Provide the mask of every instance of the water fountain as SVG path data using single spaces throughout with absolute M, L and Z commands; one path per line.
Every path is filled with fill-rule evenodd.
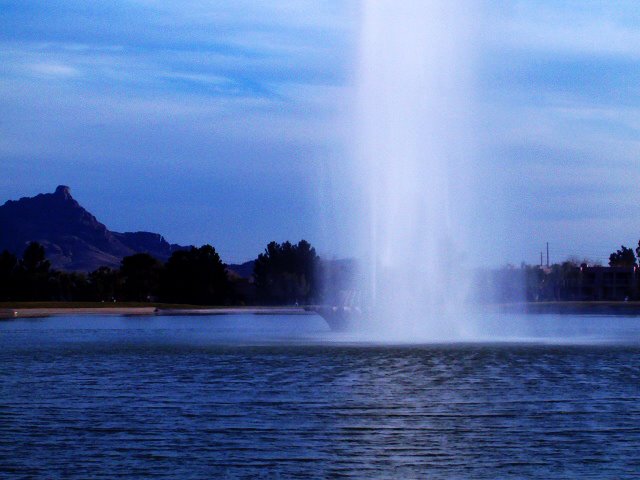
M 472 174 L 470 126 L 472 81 L 471 70 L 472 49 L 469 5 L 443 0 L 384 1 L 364 2 L 359 71 L 357 119 L 356 171 L 361 180 L 366 201 L 358 219 L 363 238 L 367 269 L 359 285 L 354 288 L 362 293 L 369 311 L 366 330 L 385 339 L 404 339 L 452 337 L 462 333 L 466 314 L 462 309 L 465 279 L 462 259 L 466 251 L 471 199 L 469 183 Z

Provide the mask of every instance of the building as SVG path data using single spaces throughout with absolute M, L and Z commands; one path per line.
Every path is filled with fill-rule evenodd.
M 577 277 L 577 281 L 574 286 L 574 291 L 577 297 L 576 300 L 611 301 L 620 301 L 637 299 L 639 295 L 638 288 L 638 280 L 639 273 L 637 267 L 584 267 L 579 267 L 579 271 Z

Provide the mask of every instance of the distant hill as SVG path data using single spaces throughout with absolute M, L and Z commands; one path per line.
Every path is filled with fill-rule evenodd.
M 227 271 L 228 271 L 240 277 L 248 279 L 253 275 L 254 266 L 255 264 L 255 260 L 251 260 L 240 264 L 231 264 L 227 265 Z
M 165 262 L 174 251 L 189 248 L 174 244 L 169 244 L 160 234 L 148 232 L 112 232 L 79 204 L 71 195 L 69 187 L 59 185 L 54 193 L 42 194 L 30 198 L 26 197 L 16 201 L 7 201 L 0 209 L 0 251 L 6 249 L 19 256 L 30 241 L 37 241 L 45 247 L 48 258 L 56 269 L 71 271 L 91 271 L 101 266 L 117 267 L 123 257 L 137 253 L 147 253 Z

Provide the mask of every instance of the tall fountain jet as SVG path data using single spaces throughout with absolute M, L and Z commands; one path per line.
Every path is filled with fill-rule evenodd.
M 467 277 L 464 265 L 469 258 L 468 227 L 472 216 L 470 182 L 473 174 L 470 156 L 473 152 L 470 131 L 472 96 L 472 14 L 469 10 L 471 2 L 455 2 L 448 0 L 373 0 L 364 2 L 358 80 L 356 172 L 363 187 L 365 201 L 358 221 L 364 244 L 366 272 L 357 289 L 363 293 L 369 314 L 366 327 L 372 335 L 385 339 L 405 340 L 451 338 L 462 334 L 468 313 L 463 309 Z

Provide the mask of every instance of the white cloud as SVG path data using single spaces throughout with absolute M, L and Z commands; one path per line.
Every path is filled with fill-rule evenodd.
M 640 25 L 637 21 L 637 1 L 598 2 L 566 1 L 561 3 L 526 0 L 512 3 L 498 2 L 496 7 L 490 8 L 485 23 L 488 28 L 486 34 L 488 42 L 499 48 L 510 47 L 567 55 L 601 55 L 640 58 Z
M 79 69 L 72 66 L 53 62 L 44 62 L 27 65 L 28 69 L 35 74 L 50 77 L 70 78 L 79 76 L 81 73 Z

